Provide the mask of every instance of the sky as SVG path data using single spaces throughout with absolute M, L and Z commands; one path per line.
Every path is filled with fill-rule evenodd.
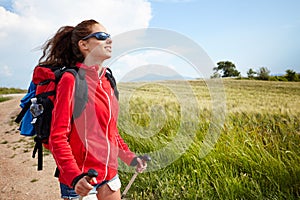
M 300 73 L 300 15 L 299 11 L 300 5 L 300 0 L 273 1 L 269 0 L 186 0 L 81 0 L 54 0 L 50 1 L 32 0 L 0 0 L 0 87 L 10 87 L 27 88 L 32 74 L 33 69 L 41 55 L 40 47 L 48 39 L 62 26 L 67 25 L 74 26 L 83 20 L 92 18 L 102 23 L 111 34 L 117 50 L 118 41 L 123 41 L 127 33 L 136 30 L 148 30 L 150 40 L 154 42 L 156 48 L 148 49 L 144 48 L 121 57 L 111 67 L 117 76 L 117 80 L 122 78 L 122 73 L 128 72 L 135 67 L 153 64 L 166 65 L 184 76 L 195 77 L 200 76 L 201 72 L 197 71 L 188 58 L 188 54 L 183 54 L 184 45 L 188 44 L 199 51 L 204 51 L 213 64 L 212 68 L 220 61 L 230 61 L 234 63 L 237 69 L 244 77 L 250 68 L 257 70 L 261 67 L 267 67 L 274 74 L 284 74 L 288 68 Z M 168 36 L 173 39 L 173 47 L 166 47 L 163 40 L 169 40 Z M 135 33 L 130 35 L 130 41 L 134 40 Z M 157 29 L 166 30 L 162 32 Z

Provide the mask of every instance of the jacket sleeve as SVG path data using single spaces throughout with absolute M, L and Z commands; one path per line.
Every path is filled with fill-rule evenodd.
M 136 156 L 134 152 L 133 154 L 132 150 L 131 152 L 128 146 L 124 141 L 121 136 L 120 136 L 118 132 L 116 135 L 116 139 L 118 144 L 119 151 L 119 155 L 120 159 L 128 165 L 130 165 L 133 160 Z
M 51 133 L 49 139 L 49 146 L 61 175 L 63 174 L 64 180 L 69 186 L 71 186 L 73 179 L 78 176 L 82 173 L 78 166 L 74 157 L 72 153 L 72 150 L 68 141 L 68 137 L 71 131 L 71 127 L 72 117 L 74 102 L 73 98 L 75 90 L 75 77 L 70 73 L 64 73 L 60 81 L 57 86 L 56 94 L 56 98 L 54 104 L 54 108 L 52 114 L 51 129 Z

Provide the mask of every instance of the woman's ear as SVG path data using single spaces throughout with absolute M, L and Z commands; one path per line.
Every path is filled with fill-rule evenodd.
M 78 42 L 78 46 L 81 51 L 85 51 L 89 49 L 88 48 L 86 41 L 82 40 L 79 40 Z

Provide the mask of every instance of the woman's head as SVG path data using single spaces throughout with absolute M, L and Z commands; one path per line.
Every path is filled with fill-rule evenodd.
M 56 65 L 71 66 L 76 64 L 76 62 L 84 62 L 85 58 L 91 53 L 93 53 L 92 48 L 95 48 L 98 43 L 98 46 L 103 46 L 102 50 L 108 49 L 109 47 L 105 47 L 106 43 L 111 49 L 111 40 L 98 40 L 93 36 L 88 38 L 84 38 L 92 33 L 99 32 L 106 32 L 106 29 L 98 22 L 92 19 L 83 21 L 74 27 L 70 26 L 65 26 L 60 28 L 54 36 L 46 42 L 42 48 L 43 54 L 39 61 L 40 64 L 49 65 Z M 101 59 L 105 58 L 106 59 L 110 57 L 110 54 L 105 56 L 101 55 Z M 103 51 L 107 53 L 109 51 Z
M 91 32 L 83 37 L 78 41 L 78 46 L 80 51 L 84 58 L 84 63 L 88 65 L 92 65 L 96 64 L 101 65 L 103 61 L 111 57 L 112 40 L 111 40 L 110 36 L 102 25 L 98 23 L 91 26 Z

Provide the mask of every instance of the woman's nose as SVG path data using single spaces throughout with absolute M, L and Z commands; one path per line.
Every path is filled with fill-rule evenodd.
M 110 37 L 106 39 L 106 43 L 111 44 L 112 43 L 112 39 Z

